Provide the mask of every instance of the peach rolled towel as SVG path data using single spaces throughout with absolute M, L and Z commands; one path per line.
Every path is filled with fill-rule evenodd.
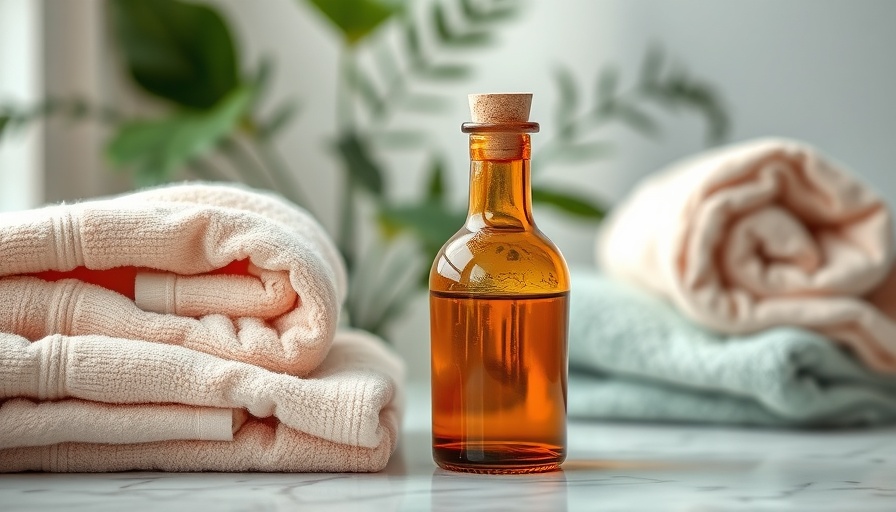
M 598 240 L 598 260 L 606 273 L 637 284 L 672 301 L 689 319 L 717 331 L 733 334 L 751 333 L 776 326 L 793 325 L 812 329 L 850 347 L 867 366 L 882 372 L 896 372 L 896 277 L 893 273 L 894 252 L 891 214 L 880 197 L 844 169 L 805 144 L 788 140 L 769 139 L 748 142 L 712 151 L 674 165 L 644 180 L 610 215 Z

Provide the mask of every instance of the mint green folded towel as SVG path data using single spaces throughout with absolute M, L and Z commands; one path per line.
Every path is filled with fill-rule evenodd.
M 572 275 L 569 342 L 570 379 L 568 409 L 570 417 L 579 418 L 674 421 L 789 426 L 843 426 L 872 425 L 896 421 L 896 378 L 876 374 L 860 365 L 850 354 L 818 334 L 796 328 L 782 327 L 746 336 L 728 336 L 712 333 L 689 322 L 666 302 L 593 271 L 575 271 Z

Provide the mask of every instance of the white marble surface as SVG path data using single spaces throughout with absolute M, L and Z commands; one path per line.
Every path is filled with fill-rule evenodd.
M 733 510 L 896 511 L 896 428 L 854 431 L 782 431 L 681 426 L 573 422 L 569 426 L 569 457 L 561 472 L 527 476 L 486 476 L 449 473 L 436 468 L 430 459 L 428 406 L 425 386 L 411 389 L 403 443 L 386 470 L 377 474 L 197 474 L 135 473 L 103 474 L 24 474 L 0 476 L 0 512 L 64 509 L 70 511 L 178 511 L 275 510 L 416 511 L 536 510 L 540 511 L 659 510 L 704 512 Z

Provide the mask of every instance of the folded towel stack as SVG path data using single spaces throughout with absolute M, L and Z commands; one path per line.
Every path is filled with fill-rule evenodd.
M 604 273 L 663 299 L 676 309 L 622 292 L 606 279 L 592 276 L 574 284 L 572 294 L 570 366 L 599 373 L 602 392 L 593 386 L 595 379 L 573 380 L 570 389 L 571 414 L 779 424 L 853 424 L 895 420 L 887 394 L 892 394 L 894 380 L 873 373 L 896 373 L 896 284 L 892 219 L 883 201 L 866 186 L 805 144 L 784 140 L 762 140 L 724 148 L 685 161 L 645 179 L 613 212 L 599 236 L 598 258 Z M 596 395 L 610 390 L 608 376 L 632 380 L 614 380 L 618 409 L 600 409 Z M 616 321 L 607 319 L 608 297 L 618 298 Z M 600 326 L 593 320 L 597 314 L 605 321 Z M 849 362 L 854 354 L 863 365 Z
M 97 471 L 144 469 L 183 471 L 376 471 L 384 467 L 396 445 L 400 411 L 401 362 L 369 333 L 336 330 L 340 306 L 346 294 L 346 276 L 339 254 L 320 226 L 307 213 L 274 196 L 228 186 L 195 184 L 165 187 L 111 199 L 50 207 L 0 216 L 0 359 L 0 440 L 0 470 Z

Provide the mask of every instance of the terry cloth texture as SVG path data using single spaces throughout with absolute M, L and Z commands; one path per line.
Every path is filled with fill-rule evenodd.
M 376 337 L 357 331 L 336 331 L 340 307 L 346 293 L 346 275 L 337 250 L 318 223 L 306 212 L 275 196 L 233 186 L 191 184 L 163 187 L 120 197 L 0 215 L 0 383 L 0 425 L 7 425 L 0 437 L 0 470 L 101 471 L 133 469 L 250 471 L 374 471 L 384 467 L 397 442 L 403 365 Z M 109 275 L 128 282 L 109 285 Z
M 808 328 L 849 346 L 867 366 L 882 372 L 896 373 L 896 276 L 893 272 L 894 248 L 891 215 L 883 201 L 869 187 L 807 145 L 795 141 L 771 139 L 748 142 L 702 154 L 648 177 L 612 212 L 598 241 L 599 265 L 610 275 L 639 285 L 673 302 L 688 318 L 711 329 L 731 334 L 753 333 L 777 326 L 793 325 Z
M 818 334 L 804 329 L 780 327 L 749 335 L 722 335 L 710 332 L 683 317 L 672 305 L 646 292 L 593 271 L 576 269 L 572 273 L 569 345 L 570 371 L 568 408 L 570 417 L 637 420 L 655 420 L 787 426 L 851 426 L 879 424 L 896 421 L 896 377 L 885 376 L 861 366 L 849 353 Z

